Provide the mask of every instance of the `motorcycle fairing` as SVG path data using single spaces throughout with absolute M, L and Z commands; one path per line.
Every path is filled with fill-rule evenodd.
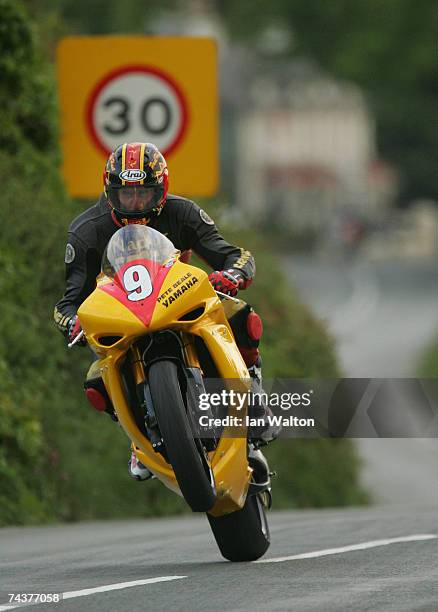
M 199 336 L 203 339 L 213 357 L 222 378 L 248 379 L 248 371 L 236 346 L 221 303 L 208 280 L 207 274 L 198 268 L 177 261 L 163 272 L 163 278 L 148 327 L 133 311 L 134 302 L 128 301 L 127 292 L 121 289 L 113 279 L 103 276 L 98 279 L 97 288 L 80 307 L 78 315 L 90 345 L 100 356 L 100 367 L 105 386 L 116 409 L 121 425 L 138 449 L 138 458 L 169 488 L 179 493 L 179 488 L 172 469 L 159 454 L 155 452 L 147 438 L 139 431 L 125 397 L 119 366 L 125 360 L 126 352 L 137 337 L 162 329 L 171 328 Z M 246 434 L 242 431 L 242 438 L 221 438 L 217 450 L 210 452 L 210 463 L 217 486 L 217 501 L 210 513 L 217 516 L 241 508 L 246 498 L 251 472 L 246 459 Z M 196 320 L 181 320 L 182 316 L 202 306 L 203 312 Z M 108 347 L 99 342 L 103 336 L 120 335 L 120 340 Z M 183 292 L 182 285 L 187 285 Z
M 137 259 L 132 261 L 125 263 L 116 274 L 113 282 L 103 285 L 100 289 L 107 293 L 123 304 L 130 311 L 147 327 L 149 326 L 158 297 L 165 279 L 170 269 L 169 265 L 161 266 L 157 267 L 156 262 L 145 259 Z M 144 286 L 148 282 L 150 286 L 142 287 L 139 274 L 142 269 L 147 271 Z M 137 285 L 137 289 L 130 289 L 127 280 L 133 281 L 133 285 Z M 142 298 L 142 291 L 149 293 Z M 134 278 L 137 274 L 138 278 Z

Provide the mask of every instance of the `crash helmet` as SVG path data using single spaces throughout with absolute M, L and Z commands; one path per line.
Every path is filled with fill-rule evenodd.
M 103 177 L 104 183 L 104 192 L 110 206 L 118 221 L 125 225 L 131 223 L 147 224 L 151 218 L 160 214 L 165 203 L 168 190 L 168 171 L 166 162 L 162 154 L 153 143 L 122 143 L 111 153 L 106 164 Z

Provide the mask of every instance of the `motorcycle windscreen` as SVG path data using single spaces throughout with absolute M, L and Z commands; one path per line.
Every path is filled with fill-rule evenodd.
M 165 278 L 179 253 L 171 241 L 159 232 L 146 226 L 133 224 L 119 229 L 110 239 L 102 259 L 102 272 L 115 282 L 103 286 L 102 290 L 108 293 L 121 302 L 139 318 L 145 325 L 149 325 L 158 295 Z

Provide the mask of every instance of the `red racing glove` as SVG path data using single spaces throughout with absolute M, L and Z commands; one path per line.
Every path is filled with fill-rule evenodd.
M 76 314 L 68 323 L 68 331 L 67 335 L 69 344 L 74 341 L 74 340 L 79 334 L 82 330 L 80 322 Z M 86 345 L 86 341 L 85 336 L 81 336 L 83 337 L 75 344 L 83 346 Z
M 222 271 L 214 271 L 208 277 L 214 289 L 227 295 L 234 297 L 237 295 L 239 289 L 245 288 L 249 284 L 240 272 L 234 268 Z

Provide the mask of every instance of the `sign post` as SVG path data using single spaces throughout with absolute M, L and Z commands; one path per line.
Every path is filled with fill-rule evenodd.
M 208 196 L 216 193 L 218 178 L 218 135 L 217 64 L 215 41 L 199 38 L 135 37 L 103 36 L 98 37 L 70 37 L 62 40 L 58 49 L 58 76 L 61 111 L 62 145 L 64 159 L 63 174 L 69 193 L 75 197 L 93 198 L 98 196 L 102 189 L 101 179 L 104 165 L 110 151 L 123 142 L 153 142 L 166 158 L 169 167 L 170 191 L 189 196 Z

